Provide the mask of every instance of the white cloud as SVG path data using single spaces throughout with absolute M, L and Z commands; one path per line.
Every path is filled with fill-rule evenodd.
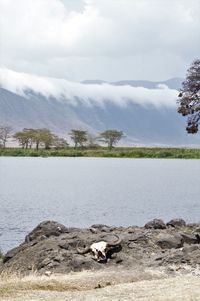
M 91 78 L 100 78 L 108 80 L 113 80 L 126 78 L 155 79 L 165 79 L 173 76 L 184 75 L 186 69 L 191 61 L 200 55 L 200 17 L 200 0 L 194 0 L 83 0 L 0 0 L 0 10 L 1 28 L 0 32 L 1 48 L 1 62 L 7 67 L 14 70 L 53 76 L 64 77 L 77 80 Z
M 0 68 L 0 86 L 8 90 L 21 95 L 25 95 L 26 90 L 31 90 L 48 98 L 53 97 L 61 101 L 69 102 L 73 105 L 77 105 L 80 100 L 84 105 L 91 106 L 95 105 L 99 106 L 103 106 L 107 103 L 112 103 L 118 106 L 125 106 L 129 103 L 132 103 L 147 107 L 152 106 L 158 109 L 163 108 L 172 108 L 176 107 L 176 102 L 178 91 L 171 89 L 164 85 L 160 85 L 155 89 L 149 89 L 142 87 L 133 87 L 128 85 L 124 86 L 117 86 L 110 84 L 85 84 L 77 82 L 71 82 L 64 79 L 60 79 L 44 77 L 41 77 L 24 73 L 20 73 L 4 68 Z

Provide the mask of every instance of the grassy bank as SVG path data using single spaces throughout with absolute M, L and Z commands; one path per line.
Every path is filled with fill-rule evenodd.
M 200 159 L 200 149 L 173 148 L 115 148 L 111 150 L 106 148 L 90 149 L 78 149 L 76 150 L 72 148 L 62 149 L 57 150 L 55 149 L 46 150 L 44 149 L 37 150 L 33 149 L 9 148 L 5 149 L 0 149 L 0 156 L 26 157 L 102 157 L 125 158 L 169 158 Z

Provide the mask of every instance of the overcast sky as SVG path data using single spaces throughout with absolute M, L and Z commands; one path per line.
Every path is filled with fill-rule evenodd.
M 184 77 L 189 64 L 196 58 L 200 57 L 200 0 L 16 0 L 0 0 L 0 67 L 7 68 L 19 72 L 23 72 L 43 76 L 64 78 L 71 81 L 78 81 L 88 79 L 99 79 L 112 81 L 124 79 L 164 80 L 173 77 Z

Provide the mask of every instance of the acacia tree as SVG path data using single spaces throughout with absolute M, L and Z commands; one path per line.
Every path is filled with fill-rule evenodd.
M 43 128 L 45 129 L 40 129 L 40 134 L 41 142 L 44 146 L 45 149 L 50 149 L 53 144 L 55 136 L 50 130 Z
M 39 143 L 37 145 L 39 129 L 25 128 L 24 127 L 23 131 L 16 132 L 13 136 L 14 139 L 18 140 L 19 144 L 24 148 L 29 149 L 27 148 L 32 148 L 33 144 L 36 144 L 36 148 L 38 149 Z
M 4 149 L 6 146 L 7 141 L 10 136 L 11 128 L 10 126 L 1 126 L 0 129 L 0 146 L 1 144 Z
M 18 140 L 20 146 L 22 146 L 22 148 L 26 148 L 26 150 L 29 146 L 30 138 L 27 132 L 26 131 L 22 131 L 20 132 L 16 132 L 13 136 L 14 139 Z
M 110 149 L 114 147 L 114 145 L 115 145 L 124 137 L 124 133 L 122 131 L 114 130 L 107 130 L 101 133 L 100 134 L 100 139 L 98 140 L 102 141 L 102 142 L 107 144 Z
M 60 138 L 54 134 L 49 130 L 44 128 L 45 129 L 26 129 L 26 128 L 22 131 L 18 132 L 13 136 L 19 143 L 22 147 L 23 148 L 32 148 L 33 145 L 35 145 L 35 148 L 38 150 L 40 146 L 45 148 L 46 149 L 50 149 L 51 147 L 60 148 L 64 148 L 68 146 L 68 144 L 66 140 L 62 138 Z
M 42 129 L 30 129 L 30 135 L 32 136 L 32 140 L 35 144 L 35 148 L 38 150 L 40 145 L 42 142 L 42 137 L 41 133 Z
M 78 146 L 83 147 L 85 142 L 87 142 L 88 138 L 88 134 L 87 131 L 77 130 L 72 129 L 70 133 L 69 134 L 74 143 L 74 148 L 76 149 Z
M 187 125 L 186 129 L 188 133 L 193 134 L 198 132 L 198 127 L 200 120 L 200 59 L 198 59 L 194 61 L 190 67 L 187 72 L 186 79 L 182 84 L 182 88 L 180 91 L 178 102 L 179 104 L 178 112 L 184 116 L 188 116 Z

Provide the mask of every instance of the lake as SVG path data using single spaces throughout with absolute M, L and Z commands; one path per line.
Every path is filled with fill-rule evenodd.
M 122 159 L 100 158 L 32 158 L 0 157 L 0 249 L 5 251 L 17 245 L 24 240 L 25 235 L 29 232 L 40 222 L 46 220 L 55 220 L 67 226 L 85 227 L 98 223 L 121 226 L 136 225 L 142 226 L 152 218 L 162 218 L 166 222 L 173 218 L 182 217 L 188 222 L 200 222 L 200 160 L 150 159 Z

